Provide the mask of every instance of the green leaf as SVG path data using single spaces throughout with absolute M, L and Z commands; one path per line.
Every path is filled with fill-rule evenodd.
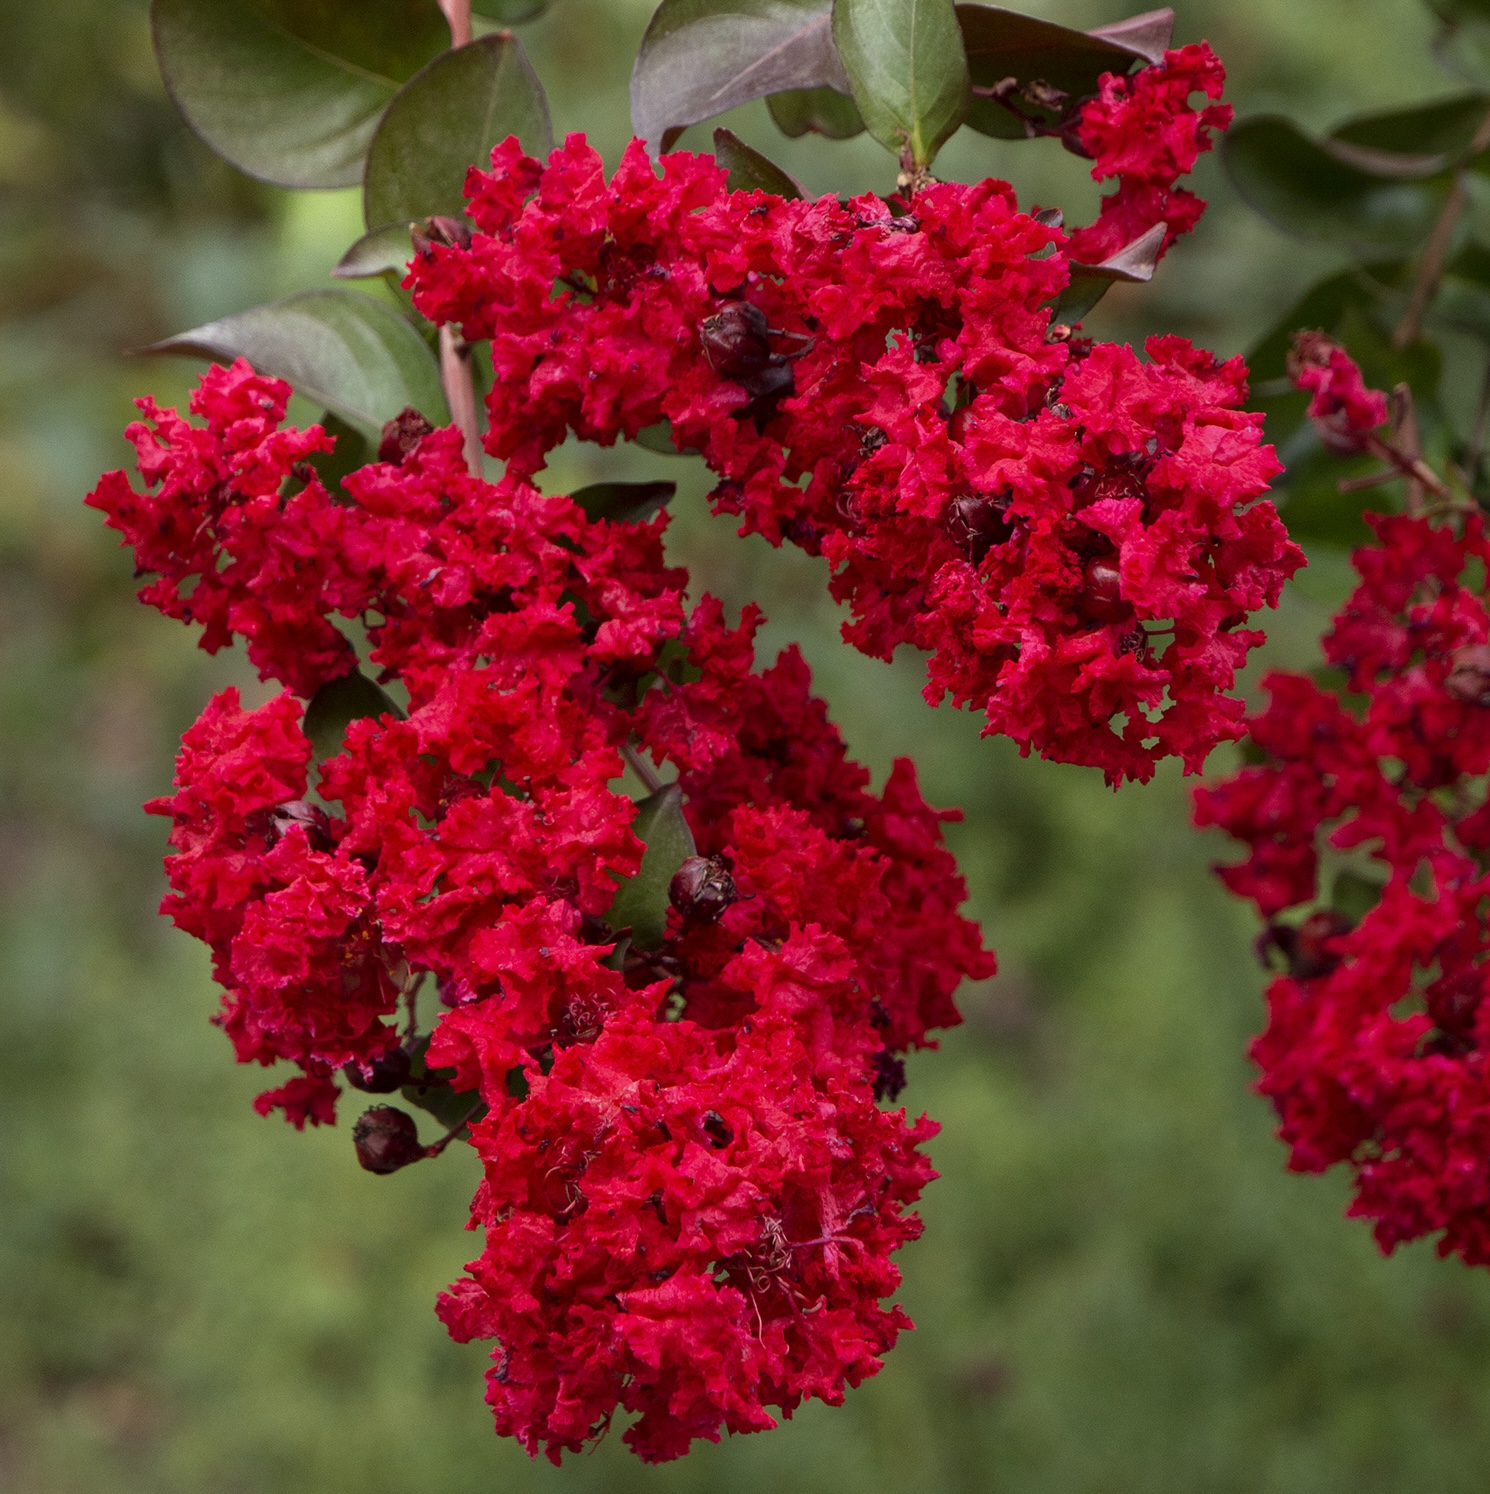
M 758 190 L 789 199 L 800 199 L 806 195 L 800 183 L 764 155 L 746 144 L 729 130 L 718 127 L 713 134 L 716 160 L 727 170 L 727 186 L 730 191 Z
M 1223 160 L 1234 185 L 1246 202 L 1280 229 L 1296 236 L 1335 244 L 1365 256 L 1381 258 L 1409 252 L 1427 236 L 1449 190 L 1450 175 L 1447 171 L 1423 180 L 1392 179 L 1344 161 L 1280 116 L 1259 116 L 1236 125 L 1223 142 Z
M 368 232 L 352 244 L 331 271 L 333 278 L 350 279 L 369 278 L 391 273 L 402 275 L 414 252 L 408 225 L 394 222 Z
M 405 719 L 404 713 L 379 685 L 357 670 L 322 685 L 308 703 L 301 728 L 312 744 L 316 762 L 321 763 L 340 752 L 347 726 L 354 720 L 390 714 L 397 720 Z
M 1374 174 L 1412 179 L 1430 176 L 1465 158 L 1474 136 L 1490 110 L 1490 97 L 1475 92 L 1431 103 L 1354 118 L 1335 128 L 1321 144 L 1338 159 Z
M 685 860 L 696 853 L 695 843 L 682 810 L 682 791 L 673 783 L 639 802 L 632 829 L 647 847 L 639 870 L 634 877 L 623 880 L 605 919 L 614 930 L 631 929 L 633 945 L 649 950 L 660 945 L 665 935 L 670 882 Z
M 630 99 L 633 129 L 656 152 L 670 133 L 750 101 L 783 91 L 831 87 L 846 95 L 851 86 L 834 46 L 831 25 L 832 0 L 662 0 L 644 35 L 631 76 Z
M 289 188 L 335 188 L 356 184 L 377 122 L 402 80 L 440 49 L 444 23 L 433 0 L 372 0 L 353 6 L 322 0 L 152 0 L 152 28 L 156 54 L 167 89 L 190 126 L 209 147 L 250 176 Z
M 686 448 L 681 450 L 674 444 L 671 422 L 665 419 L 655 424 L 641 429 L 634 439 L 636 445 L 656 454 L 671 456 L 687 456 L 700 454 L 696 448 Z
M 1079 321 L 1092 310 L 1115 282 L 1146 283 L 1153 278 L 1168 226 L 1161 222 L 1147 231 L 1138 239 L 1099 264 L 1090 266 L 1072 262 L 1068 286 L 1057 302 L 1053 320 L 1068 324 Z
M 820 88 L 788 90 L 770 95 L 767 102 L 772 118 L 783 133 L 792 138 L 798 138 L 810 132 L 832 139 L 849 139 L 863 132 L 864 123 L 851 97 L 825 86 Z
M 416 221 L 437 214 L 459 215 L 465 208 L 463 185 L 470 165 L 488 166 L 493 147 L 515 133 L 528 153 L 544 159 L 553 147 L 552 130 L 545 94 L 519 40 L 501 31 L 442 54 L 407 82 L 384 113 L 369 150 L 364 181 L 364 215 L 370 229 Z
M 506 25 L 520 24 L 538 17 L 547 9 L 549 0 L 472 0 L 472 9 L 474 13 Z
M 451 1082 L 457 1072 L 453 1069 L 428 1069 L 426 1059 L 430 1036 L 421 1037 L 411 1054 L 411 1072 L 414 1082 L 401 1088 L 401 1096 L 409 1103 L 429 1113 L 448 1130 L 467 1118 L 473 1117 L 481 1104 L 479 1091 L 455 1091 Z
M 376 445 L 383 425 L 411 405 L 438 426 L 449 422 L 434 355 L 416 330 L 389 306 L 352 291 L 333 289 L 304 292 L 201 326 L 140 350 L 145 353 L 181 353 L 227 362 L 244 356 L 259 372 L 288 380 L 301 394 L 329 407 Z
M 918 169 L 929 167 L 940 147 L 961 124 L 969 103 L 969 68 L 953 0 L 833 0 L 833 37 L 850 81 L 852 94 L 871 136 Z
M 653 481 L 639 483 L 611 482 L 587 486 L 569 495 L 572 502 L 581 507 L 590 519 L 618 522 L 642 522 L 650 518 L 675 496 L 677 484 L 671 481 Z
M 1137 65 L 1161 58 L 1173 24 L 1173 12 L 1153 12 L 1090 34 L 992 5 L 965 3 L 956 6 L 973 87 L 985 90 L 1013 77 L 1023 90 L 1037 82 L 1068 96 L 1064 101 L 1041 93 L 1020 95 L 1018 108 L 1048 128 L 1058 128 L 1062 114 L 1076 102 L 1094 96 L 1103 73 L 1125 74 Z M 966 123 L 983 134 L 1001 138 L 1024 139 L 1029 134 L 1020 116 L 992 98 L 974 96 L 969 105 Z

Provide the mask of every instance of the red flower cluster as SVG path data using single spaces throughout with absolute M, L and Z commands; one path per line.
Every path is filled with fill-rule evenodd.
M 1490 1264 L 1490 1002 L 1486 1001 L 1490 835 L 1490 610 L 1485 581 L 1490 545 L 1480 516 L 1472 513 L 1455 526 L 1417 517 L 1372 517 L 1379 542 L 1353 556 L 1361 581 L 1324 640 L 1325 657 L 1341 672 L 1339 685 L 1327 689 L 1306 676 L 1273 673 L 1265 681 L 1272 704 L 1247 724 L 1262 761 L 1196 796 L 1196 823 L 1220 825 L 1250 848 L 1247 862 L 1220 871 L 1223 882 L 1271 921 L 1261 947 L 1287 963 L 1268 990 L 1269 1024 L 1251 1048 L 1297 1170 L 1315 1172 L 1345 1161 L 1357 1174 L 1352 1214 L 1371 1219 L 1382 1248 L 1439 1231 L 1438 1250 Z M 1317 419 L 1369 429 L 1379 409 L 1344 354 L 1321 362 L 1306 360 L 1299 382 L 1316 392 Z
M 1131 77 L 1104 75 L 1098 97 L 1083 107 L 1076 133 L 1081 145 L 1095 160 L 1091 178 L 1099 182 L 1116 177 L 1118 188 L 1102 200 L 1099 221 L 1072 234 L 1066 251 L 1075 262 L 1097 265 L 1161 223 L 1167 225 L 1161 255 L 1180 236 L 1193 230 L 1205 209 L 1204 200 L 1174 184 L 1193 169 L 1199 155 L 1213 148 L 1213 132 L 1228 130 L 1235 113 L 1230 105 L 1211 103 L 1198 112 L 1189 107 L 1192 93 L 1218 100 L 1224 88 L 1226 72 L 1207 44 L 1200 43 L 1167 52 L 1162 65 L 1143 69 Z
M 900 1054 L 958 1018 L 951 996 L 961 978 L 992 973 L 939 827 L 903 761 L 878 798 L 846 754 L 794 651 L 764 673 L 754 670 L 754 615 L 732 631 L 711 599 L 686 614 L 684 573 L 663 564 L 663 517 L 650 524 L 593 522 L 566 497 L 544 497 L 515 472 L 493 485 L 467 473 L 459 433 L 405 420 L 334 500 L 302 459 L 331 444 L 320 431 L 280 431 L 289 388 L 239 365 L 208 373 L 192 403 L 202 427 L 142 402 L 148 420 L 131 428 L 147 490 L 111 473 L 90 498 L 158 578 L 141 594 L 168 614 L 203 623 L 209 650 L 242 636 L 263 676 L 289 688 L 254 711 L 225 691 L 185 737 L 174 795 L 149 807 L 174 819 L 166 912 L 211 946 L 225 997 L 221 1018 L 241 1061 L 294 1061 L 302 1075 L 259 1098 L 300 1125 L 333 1120 L 339 1070 L 355 1087 L 386 1093 L 410 1079 L 417 981 L 432 975 L 444 1004 L 420 1070 L 469 1096 L 485 1178 L 472 1207 L 488 1246 L 439 1308 L 455 1336 L 497 1338 L 488 1394 L 500 1430 L 557 1459 L 600 1433 L 618 1408 L 640 1414 L 626 1438 L 649 1461 L 680 1456 L 693 1438 L 764 1428 L 809 1396 L 834 1401 L 877 1367 L 907 1319 L 880 1303 L 899 1281 L 889 1255 L 920 1229 L 910 1207 L 933 1172 L 919 1147 L 936 1129 L 874 1103 L 900 1088 Z M 615 789 L 631 739 L 673 768 L 699 853 L 678 872 L 661 944 L 643 949 L 608 922 L 619 881 L 639 870 L 634 804 Z M 372 663 L 408 704 L 352 720 L 312 781 L 305 703 L 357 665 L 337 616 L 363 625 Z M 363 1129 L 377 1171 L 422 1153 L 411 1130 L 384 1108 Z
M 1361 451 L 1367 438 L 1388 420 L 1388 404 L 1385 394 L 1367 388 L 1360 370 L 1344 348 L 1317 330 L 1298 333 L 1287 364 L 1295 386 L 1312 395 L 1307 413 L 1325 442 L 1339 452 Z
M 1151 339 L 1146 363 L 1126 347 L 1091 344 L 1051 325 L 1050 304 L 1068 281 L 1071 246 L 1057 230 L 1020 211 L 1007 184 L 931 184 L 910 198 L 796 201 L 728 189 L 713 159 L 671 154 L 660 179 L 635 143 L 608 184 L 596 153 L 574 136 L 541 167 L 509 140 L 468 182 L 471 242 L 431 245 L 414 262 L 408 282 L 423 313 L 491 343 L 494 372 L 487 448 L 528 479 L 568 434 L 606 444 L 668 421 L 677 448 L 698 450 L 718 479 L 712 502 L 776 544 L 786 538 L 832 562 L 832 591 L 854 614 L 844 636 L 876 658 L 907 642 L 931 653 L 926 697 L 975 704 L 1025 751 L 1103 768 L 1110 781 L 1146 777 L 1170 754 L 1195 771 L 1216 742 L 1236 737 L 1243 706 L 1225 694 L 1258 634 L 1242 625 L 1303 561 L 1262 495 L 1279 466 L 1260 440 L 1260 417 L 1242 412 L 1245 371 L 1172 338 Z M 1220 88 L 1219 65 L 1205 48 L 1185 48 L 1128 84 L 1110 80 L 1088 118 L 1099 169 L 1156 204 L 1224 120 L 1224 109 L 1189 110 L 1189 92 Z

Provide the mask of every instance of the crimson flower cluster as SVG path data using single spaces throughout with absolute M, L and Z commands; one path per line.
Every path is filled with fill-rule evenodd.
M 1356 1175 L 1353 1215 L 1371 1219 L 1381 1248 L 1436 1233 L 1440 1254 L 1458 1253 L 1468 1264 L 1490 1264 L 1490 1003 L 1486 1002 L 1490 844 L 1490 603 L 1485 590 L 1490 541 L 1478 512 L 1448 522 L 1424 516 L 1371 516 L 1377 539 L 1352 557 L 1361 582 L 1334 620 L 1322 646 L 1334 673 L 1325 684 L 1305 675 L 1273 673 L 1264 680 L 1272 702 L 1247 723 L 1258 762 L 1196 795 L 1196 823 L 1219 825 L 1249 848 L 1248 860 L 1219 870 L 1226 887 L 1253 902 L 1269 924 L 1260 947 L 1287 967 L 1268 987 L 1269 1025 L 1251 1048 L 1296 1170 L 1315 1172 L 1346 1162 Z M 1368 433 L 1381 423 L 1386 408 L 1342 350 L 1316 336 L 1300 340 L 1297 382 L 1314 393 L 1315 420 L 1337 436 Z
M 210 946 L 224 997 L 219 1020 L 243 1062 L 290 1061 L 300 1073 L 258 1099 L 299 1125 L 333 1121 L 340 1083 L 383 1094 L 420 1077 L 466 1099 L 485 1176 L 471 1210 L 488 1243 L 438 1308 L 455 1337 L 496 1339 L 487 1392 L 498 1429 L 556 1460 L 602 1433 L 618 1409 L 637 1414 L 625 1438 L 645 1460 L 675 1458 L 696 1438 L 765 1428 L 810 1396 L 833 1402 L 878 1367 L 908 1319 L 882 1302 L 899 1281 L 889 1256 L 921 1227 L 910 1207 L 933 1172 L 921 1148 L 935 1126 L 880 1107 L 904 1081 L 900 1055 L 959 1018 L 951 997 L 960 980 L 992 973 L 940 827 L 903 760 L 877 796 L 829 721 L 797 652 L 756 669 L 753 611 L 732 629 L 715 600 L 685 605 L 686 574 L 664 564 L 664 525 L 593 521 L 565 496 L 543 496 L 516 470 L 494 485 L 468 473 L 457 429 L 432 430 L 411 412 L 388 428 L 379 457 L 329 494 L 306 459 L 333 446 L 323 431 L 280 428 L 290 389 L 240 363 L 208 372 L 191 402 L 198 424 L 146 401 L 131 431 L 145 490 L 111 472 L 90 497 L 154 577 L 141 595 L 169 615 L 200 624 L 208 651 L 242 638 L 260 674 L 285 689 L 252 710 L 225 690 L 185 735 L 173 794 L 148 806 L 172 820 L 167 913 Z M 632 741 L 672 773 L 698 850 L 675 878 L 662 942 L 646 949 L 607 922 L 620 880 L 639 872 L 636 805 L 617 788 Z M 407 703 L 355 718 L 319 764 L 307 731 L 307 705 L 351 680 L 360 660 L 338 618 L 365 629 L 369 663 Z M 366 1162 L 382 1171 L 423 1152 L 407 1116 L 379 1107 L 358 1124 Z M 440 1014 L 424 1049 L 415 997 L 421 978 L 439 990 Z
M 598 154 L 574 136 L 542 166 L 509 141 L 466 185 L 475 233 L 425 248 L 406 281 L 423 313 L 491 344 L 494 376 L 487 449 L 529 479 L 569 434 L 604 444 L 667 428 L 678 449 L 699 451 L 718 480 L 711 501 L 775 543 L 789 540 L 831 562 L 831 590 L 853 613 L 844 637 L 876 658 L 907 642 L 930 653 L 926 698 L 981 706 L 988 728 L 1048 757 L 1100 767 L 1111 782 L 1148 776 L 1170 754 L 1195 771 L 1217 742 L 1238 736 L 1243 705 L 1225 694 L 1260 633 L 1243 626 L 1303 561 L 1263 494 L 1278 468 L 1255 415 L 1242 411 L 1246 371 L 1170 336 L 1149 340 L 1146 362 L 1125 346 L 1090 343 L 1051 319 L 1073 259 L 1103 255 L 1110 240 L 1167 220 L 1171 235 L 1193 225 L 1202 204 L 1173 185 L 1230 117 L 1224 105 L 1191 110 L 1190 94 L 1219 92 L 1223 73 L 1207 47 L 1188 46 L 1130 80 L 1108 79 L 1078 128 L 1101 177 L 1118 176 L 1099 223 L 1072 238 L 1019 208 L 1006 183 L 931 183 L 901 198 L 795 200 L 729 189 L 713 158 L 667 155 L 660 179 L 637 143 L 607 183 Z

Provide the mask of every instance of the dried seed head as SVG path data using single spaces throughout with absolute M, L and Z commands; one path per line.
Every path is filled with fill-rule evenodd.
M 423 437 L 431 433 L 434 428 L 418 410 L 409 405 L 383 426 L 377 456 L 382 463 L 401 464 L 406 457 L 411 454 Z
M 354 1124 L 352 1135 L 359 1163 L 366 1170 L 383 1176 L 424 1158 L 426 1153 L 419 1141 L 416 1123 L 406 1112 L 391 1106 L 377 1106 L 366 1111 Z
M 716 921 L 739 896 L 736 884 L 727 865 L 721 858 L 694 856 L 686 859 L 671 882 L 669 890 L 670 900 L 687 921 L 706 923 Z
M 748 302 L 731 302 L 701 323 L 700 336 L 705 354 L 712 368 L 723 378 L 739 380 L 761 372 L 772 359 L 767 318 L 759 308 Z
M 395 1048 L 371 1061 L 352 1060 L 343 1066 L 343 1074 L 354 1088 L 367 1093 L 389 1094 L 410 1082 L 411 1064 L 408 1054 L 402 1048 Z

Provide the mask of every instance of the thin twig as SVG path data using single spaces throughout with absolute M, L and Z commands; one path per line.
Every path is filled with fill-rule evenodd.
M 467 45 L 472 40 L 471 9 L 470 0 L 437 0 L 448 21 L 451 33 L 451 47 L 456 48 Z
M 406 1026 L 404 1038 L 404 1044 L 407 1050 L 412 1050 L 417 1040 L 417 1000 L 418 994 L 427 976 L 427 972 L 421 972 L 409 984 L 403 993 L 406 1011 Z
M 1421 333 L 1422 323 L 1443 273 L 1456 228 L 1468 201 L 1468 162 L 1490 147 L 1490 114 L 1486 114 L 1470 143 L 1464 164 L 1456 170 L 1451 188 L 1425 246 L 1408 304 L 1393 336 L 1393 346 L 1402 349 L 1417 341 Z
M 1369 475 L 1359 477 L 1342 479 L 1337 484 L 1337 491 L 1344 495 L 1367 490 L 1397 480 L 1401 473 L 1394 467 Z
M 659 792 L 665 785 L 654 770 L 628 742 L 621 744 L 621 752 L 626 761 L 651 794 Z
M 475 1114 L 476 1106 L 473 1106 L 472 1110 L 445 1133 L 441 1138 L 424 1149 L 424 1157 L 429 1158 L 439 1156 L 458 1135 L 460 1131 L 470 1124 Z
M 463 433 L 465 459 L 472 476 L 483 476 L 483 453 L 479 430 L 478 408 L 471 365 L 470 347 L 460 337 L 454 327 L 447 324 L 439 328 L 440 369 L 442 385 L 453 421 Z

